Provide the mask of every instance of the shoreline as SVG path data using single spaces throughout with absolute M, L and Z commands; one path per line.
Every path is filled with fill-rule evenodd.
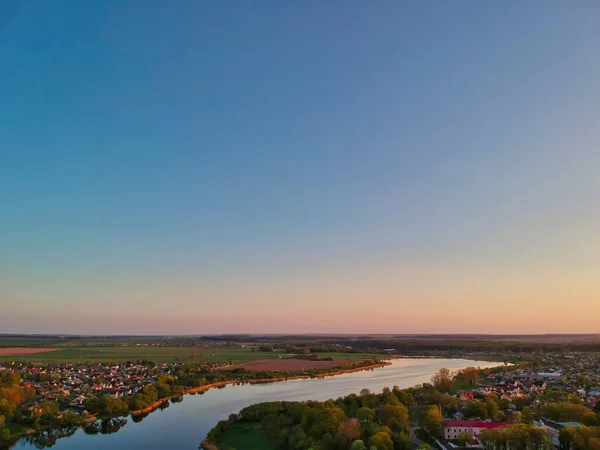
M 229 380 L 186 389 L 182 395 L 202 393 L 214 388 L 223 388 L 228 385 L 243 384 L 264 384 L 315 378 L 323 378 L 385 367 L 392 364 L 389 360 L 400 359 L 448 359 L 440 356 L 432 357 L 428 356 L 417 358 L 410 356 L 391 355 L 379 363 L 367 366 L 351 368 L 332 372 L 313 374 L 315 375 L 292 375 L 288 377 L 279 377 L 242 381 L 238 379 L 234 380 Z M 151 413 L 174 397 L 170 396 L 158 400 L 144 409 L 136 410 L 130 412 L 130 416 L 137 416 Z M 492 367 L 500 367 L 504 364 L 498 361 L 488 361 L 486 362 L 494 363 L 498 362 L 498 365 Z M 477 361 L 478 360 L 464 357 L 449 359 L 460 359 Z
M 171 400 L 181 398 L 187 394 L 203 393 L 214 388 L 223 388 L 228 385 L 259 384 L 277 383 L 279 382 L 315 378 L 323 378 L 381 368 L 392 365 L 394 360 L 409 359 L 452 359 L 475 360 L 474 358 L 461 356 L 445 358 L 440 356 L 424 356 L 417 358 L 407 355 L 388 355 L 384 359 L 382 358 L 379 362 L 365 366 L 342 369 L 330 372 L 313 374 L 296 374 L 290 373 L 290 376 L 283 376 L 260 379 L 249 380 L 233 379 L 185 389 L 181 395 L 176 395 L 162 398 L 143 409 L 131 411 L 124 415 L 120 415 L 100 417 L 95 414 L 77 427 L 79 428 L 85 425 L 85 423 L 93 422 L 99 419 L 106 419 L 114 417 L 136 417 L 148 415 L 164 405 L 169 404 Z M 19 440 L 29 434 L 33 434 L 42 429 L 31 429 L 26 432 L 11 436 L 11 445 L 16 444 Z M 490 360 L 481 359 L 480 361 L 494 364 L 490 368 L 500 367 L 504 364 L 490 358 Z M 50 426 L 41 428 L 43 429 L 50 429 L 54 427 Z
M 379 368 L 391 365 L 390 361 L 386 361 L 379 363 L 367 366 L 351 368 L 332 372 L 323 373 L 312 375 L 292 375 L 288 377 L 277 377 L 244 381 L 238 379 L 219 382 L 191 388 L 185 390 L 182 395 L 202 393 L 214 388 L 222 388 L 228 385 L 237 384 L 257 384 L 274 383 L 294 380 L 316 378 L 322 378 L 340 375 Z M 173 396 L 162 398 L 145 408 L 138 410 L 130 411 L 130 416 L 137 416 L 151 413 L 170 400 Z

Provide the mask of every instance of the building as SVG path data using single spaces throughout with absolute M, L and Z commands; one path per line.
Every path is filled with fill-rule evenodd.
M 577 422 L 556 422 L 545 418 L 541 418 L 541 419 L 534 421 L 534 426 L 545 429 L 546 434 L 553 444 L 558 447 L 560 443 L 559 436 L 560 430 L 566 427 L 577 427 L 581 425 Z
M 445 440 L 453 440 L 457 439 L 460 433 L 464 431 L 468 432 L 471 437 L 477 438 L 483 430 L 509 426 L 512 424 L 505 422 L 490 422 L 474 420 L 448 420 L 443 422 L 444 436 Z

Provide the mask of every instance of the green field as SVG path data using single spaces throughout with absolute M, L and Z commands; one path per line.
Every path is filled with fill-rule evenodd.
M 32 426 L 28 424 L 24 424 L 16 423 L 11 421 L 7 421 L 6 420 L 5 425 L 9 430 L 11 434 L 12 435 L 16 435 L 24 432 L 30 429 L 32 429 Z
M 260 426 L 249 424 L 238 423 L 228 430 L 222 433 L 217 443 L 219 446 L 225 444 L 231 450 L 275 450 L 278 448 L 277 443 L 267 437 Z
M 53 339 L 25 338 L 14 338 L 0 337 L 0 347 L 17 347 L 26 346 L 43 347 L 57 345 L 64 341 L 57 339 Z
M 382 358 L 387 356 L 387 354 L 359 353 L 339 353 L 336 352 L 332 353 L 321 353 L 320 356 L 323 357 L 332 357 L 333 359 L 346 360 L 354 360 L 372 358 Z
M 253 351 L 247 348 L 235 347 L 214 348 L 198 347 L 161 347 L 127 346 L 125 347 L 71 347 L 51 352 L 17 356 L 0 356 L 0 361 L 30 361 L 44 363 L 119 362 L 149 360 L 155 362 L 185 362 L 208 363 L 223 363 L 240 364 L 252 361 L 292 356 L 284 351 L 266 352 Z M 332 356 L 333 358 L 349 360 L 360 359 L 374 355 L 359 353 L 327 353 L 322 356 Z

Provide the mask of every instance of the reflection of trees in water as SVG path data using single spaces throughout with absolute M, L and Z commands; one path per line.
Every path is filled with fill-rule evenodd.
M 183 401 L 183 396 L 176 396 L 171 399 L 172 404 L 173 403 L 179 403 Z
M 100 434 L 110 434 L 115 433 L 125 425 L 127 424 L 127 419 L 123 418 L 114 418 L 110 419 L 102 420 L 100 427 Z
M 58 428 L 45 430 L 42 430 L 36 433 L 25 437 L 25 441 L 30 444 L 39 449 L 49 448 L 55 445 L 57 440 L 63 438 L 71 436 L 77 431 L 77 427 L 66 427 L 62 428 Z
M 63 427 L 38 431 L 37 433 L 25 436 L 24 441 L 36 448 L 41 449 L 49 448 L 55 445 L 57 440 L 71 436 L 77 431 L 78 427 Z M 123 426 L 127 424 L 127 419 L 123 418 L 113 418 L 86 424 L 83 428 L 84 433 L 89 435 L 104 434 L 110 434 L 115 433 L 120 430 Z
M 149 415 L 148 413 L 146 414 L 141 414 L 133 416 L 132 415 L 132 419 L 134 423 L 138 423 L 140 422 Z
M 113 418 L 95 422 L 85 425 L 83 428 L 84 433 L 90 435 L 95 435 L 99 433 L 104 434 L 111 434 L 117 432 L 121 428 L 127 423 L 127 419 L 123 418 Z
M 159 409 L 162 410 L 163 410 L 169 407 L 170 403 L 167 401 L 164 402 L 159 405 Z
M 100 423 L 96 421 L 88 424 L 83 427 L 83 430 L 85 434 L 91 435 L 95 435 L 99 433 L 100 431 Z

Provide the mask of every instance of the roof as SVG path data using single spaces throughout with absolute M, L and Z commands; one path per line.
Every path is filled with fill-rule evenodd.
M 546 426 L 552 428 L 556 430 L 560 430 L 568 426 L 577 427 L 581 425 L 580 423 L 576 422 L 559 422 L 553 421 L 549 419 L 543 418 L 539 420 Z
M 483 428 L 492 429 L 494 428 L 510 426 L 512 424 L 505 422 L 489 422 L 473 420 L 448 420 L 442 423 L 444 427 L 462 427 Z

